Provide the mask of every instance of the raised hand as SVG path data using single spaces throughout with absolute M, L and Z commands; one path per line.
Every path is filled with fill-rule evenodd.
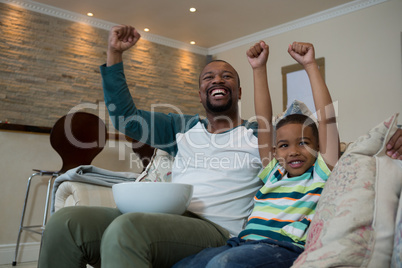
M 115 26 L 111 29 L 109 34 L 107 60 L 107 65 L 110 66 L 117 63 L 122 61 L 122 56 L 123 52 L 135 45 L 141 36 L 135 28 L 131 26 L 123 25 L 118 25 L 120 26 Z
M 246 53 L 248 60 L 250 64 L 253 69 L 260 67 L 265 67 L 266 65 L 269 53 L 269 47 L 264 41 L 260 41 L 249 48 Z
M 315 60 L 315 53 L 313 45 L 309 43 L 297 42 L 293 42 L 288 48 L 288 52 L 291 56 L 294 59 L 299 63 L 305 67 L 309 65 L 309 64 L 316 63 Z
M 139 40 L 141 36 L 140 35 L 134 27 L 130 26 L 122 25 L 118 25 L 120 26 L 114 26 L 111 30 L 109 34 L 109 49 L 111 49 L 117 52 L 121 52 L 121 53 L 135 45 L 138 40 Z

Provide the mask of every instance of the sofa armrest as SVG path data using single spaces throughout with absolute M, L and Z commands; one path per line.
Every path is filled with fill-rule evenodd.
M 55 194 L 54 205 L 54 212 L 66 206 L 91 206 L 116 207 L 113 196 L 112 188 L 98 185 L 74 181 L 63 181 L 58 187 Z M 171 169 L 175 158 L 162 150 L 154 150 L 150 162 L 138 179 L 145 182 L 171 182 Z
M 112 207 L 116 207 L 113 197 L 112 188 L 103 186 L 78 182 L 69 181 L 65 181 L 59 185 L 55 195 L 55 211 L 67 206 L 95 206 Z
M 397 211 L 395 226 L 394 239 L 394 244 L 391 261 L 391 267 L 402 267 L 402 191 L 399 196 L 399 205 Z M 386 209 L 388 208 L 384 208 L 382 209 Z M 402 168 L 402 163 L 401 166 Z

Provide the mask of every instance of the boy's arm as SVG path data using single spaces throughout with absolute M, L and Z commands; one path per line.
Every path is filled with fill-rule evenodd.
M 339 158 L 340 154 L 339 137 L 334 107 L 329 91 L 320 73 L 315 58 L 315 54 L 313 45 L 308 43 L 303 43 L 295 42 L 291 45 L 289 45 L 288 51 L 291 56 L 304 67 L 308 75 L 310 82 L 319 125 L 318 127 L 319 133 L 319 149 L 322 156 L 328 167 L 332 170 Z
M 269 47 L 263 40 L 248 49 L 246 54 L 249 62 L 253 70 L 254 88 L 254 95 L 255 109 L 258 125 L 258 138 L 260 158 L 264 167 L 271 161 L 273 153 L 272 128 L 272 107 L 268 84 L 267 71 L 267 66 L 266 66 L 269 53 Z

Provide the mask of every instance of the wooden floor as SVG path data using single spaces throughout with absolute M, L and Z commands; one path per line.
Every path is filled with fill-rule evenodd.
M 12 266 L 12 264 L 6 264 L 0 265 L 0 268 L 37 268 L 37 262 L 20 262 L 22 263 L 17 263 L 17 265 L 16 266 Z M 87 264 L 87 268 L 92 268 L 92 266 L 88 265 Z
M 16 266 L 12 266 L 11 262 L 10 264 L 6 264 L 0 265 L 0 268 L 11 268 L 13 267 L 18 268 L 22 267 L 23 268 L 37 268 L 37 262 L 24 262 L 20 263 L 16 263 L 18 264 Z

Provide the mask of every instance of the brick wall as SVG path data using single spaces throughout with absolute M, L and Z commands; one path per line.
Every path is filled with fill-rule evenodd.
M 108 31 L 42 14 L 26 10 L 12 5 L 0 3 L 0 121 L 7 119 L 10 123 L 50 127 L 60 117 L 78 105 L 83 107 L 92 105 L 95 109 L 91 107 L 85 110 L 98 114 L 107 121 L 104 105 L 99 66 L 105 62 L 106 54 Z M 134 48 L 124 54 L 125 71 L 130 90 L 136 103 L 139 108 L 149 110 L 152 104 L 170 104 L 184 113 L 204 113 L 198 98 L 198 75 L 207 60 L 205 56 L 157 44 L 141 39 Z M 176 112 L 173 108 L 161 107 L 155 111 L 168 112 Z

